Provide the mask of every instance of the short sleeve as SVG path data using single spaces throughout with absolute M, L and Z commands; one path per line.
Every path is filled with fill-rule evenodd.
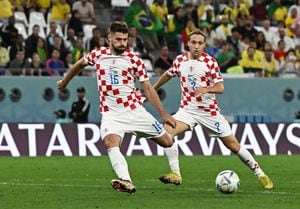
M 216 83 L 222 81 L 223 81 L 223 77 L 220 70 L 219 66 L 216 60 L 213 57 L 213 59 L 209 61 L 209 63 L 210 61 L 209 66 L 211 70 L 210 73 L 211 71 L 211 77 L 214 83 Z
M 183 60 L 183 57 L 181 56 L 177 56 L 175 60 L 174 60 L 171 68 L 169 68 L 167 72 L 169 76 L 173 77 L 178 76 L 180 76 L 180 72 L 179 69 L 180 65 Z

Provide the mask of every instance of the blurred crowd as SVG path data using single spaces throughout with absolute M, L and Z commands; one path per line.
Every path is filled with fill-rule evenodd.
M 113 19 L 127 22 L 129 29 L 128 47 L 140 55 L 144 60 L 148 71 L 153 75 L 159 75 L 170 67 L 175 56 L 188 50 L 187 45 L 187 38 L 190 32 L 197 28 L 202 29 L 207 35 L 207 45 L 206 52 L 217 59 L 222 73 L 241 74 L 247 74 L 262 77 L 285 77 L 289 78 L 300 77 L 300 0 L 198 0 L 137 0 L 127 1 L 128 5 L 120 8 L 116 2 L 126 3 L 126 1 L 107 0 L 102 3 L 111 9 L 111 13 L 117 14 Z M 5 75 L 61 75 L 73 65 L 75 61 L 93 49 L 108 45 L 107 35 L 110 29 L 98 27 L 100 20 L 96 18 L 94 4 L 96 2 L 85 0 L 74 1 L 60 0 L 0 0 L 1 9 L 0 18 L 0 44 L 0 74 Z M 82 71 L 82 75 L 92 76 L 92 71 Z M 19 17 L 23 12 L 28 22 Z M 36 13 L 43 16 L 46 24 L 40 18 Z M 20 24 L 25 26 L 25 31 L 21 29 Z

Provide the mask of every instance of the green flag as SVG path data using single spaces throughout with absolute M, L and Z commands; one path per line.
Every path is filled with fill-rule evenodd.
M 134 25 L 140 33 L 147 34 L 155 33 L 160 30 L 164 27 L 161 21 L 153 14 L 150 15 L 146 13 L 146 11 L 142 9 L 141 8 L 139 5 L 132 5 L 126 10 L 125 15 L 125 20 L 128 25 Z

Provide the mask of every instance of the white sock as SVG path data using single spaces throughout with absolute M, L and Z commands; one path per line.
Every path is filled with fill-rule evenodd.
M 257 177 L 263 176 L 264 174 L 264 173 L 260 167 L 258 163 L 259 162 L 256 162 L 254 158 L 248 150 L 243 147 L 242 146 L 237 154 L 242 161 L 252 170 Z
M 129 180 L 131 183 L 131 180 L 128 169 L 128 165 L 126 160 L 122 153 L 120 152 L 120 148 L 118 147 L 113 147 L 109 149 L 108 148 L 107 152 L 111 162 L 113 168 L 118 178 L 125 180 Z
M 168 148 L 164 148 L 164 150 L 168 159 L 169 165 L 172 172 L 178 174 L 180 176 L 181 176 L 180 171 L 179 165 L 179 161 L 178 157 L 179 155 L 178 148 L 176 140 L 172 146 Z

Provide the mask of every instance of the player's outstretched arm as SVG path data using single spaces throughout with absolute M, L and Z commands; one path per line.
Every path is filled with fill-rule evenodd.
M 165 123 L 167 123 L 173 127 L 174 129 L 176 126 L 176 120 L 171 116 L 167 113 L 162 104 L 156 92 L 151 84 L 148 80 L 144 81 L 140 84 L 142 85 L 144 94 L 146 97 L 156 109 L 158 111 Z
M 86 66 L 84 59 L 85 58 L 81 58 L 81 59 L 77 61 L 71 69 L 65 74 L 64 78 L 58 81 L 57 82 L 57 86 L 58 90 L 62 90 L 66 88 L 71 79 L 78 74 L 81 70 L 83 68 Z
M 163 73 L 153 86 L 154 89 L 156 90 L 161 86 L 163 85 L 171 79 L 171 77 L 167 72 L 167 71 Z

